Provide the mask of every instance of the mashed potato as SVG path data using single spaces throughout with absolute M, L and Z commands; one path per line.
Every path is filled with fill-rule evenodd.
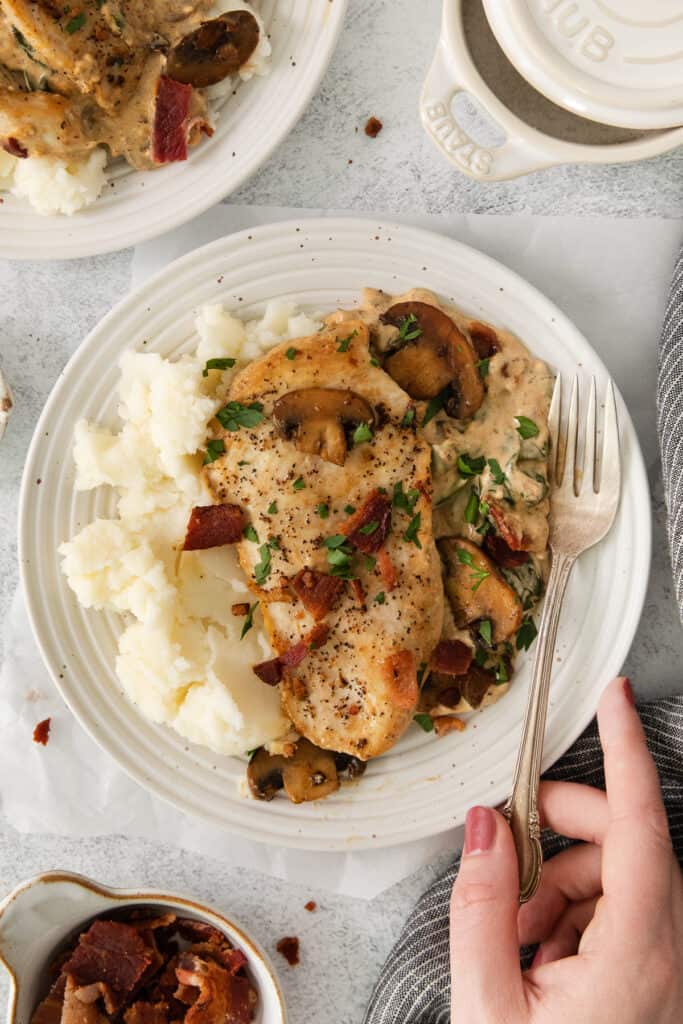
M 26 198 L 37 212 L 44 215 L 63 214 L 70 215 L 91 204 L 99 197 L 106 180 L 105 168 L 108 154 L 99 146 L 84 160 L 66 161 L 50 157 L 8 158 L 14 163 L 9 168 L 5 159 L 0 166 L 0 188 L 9 190 L 17 197 Z
M 125 692 L 147 718 L 173 727 L 184 737 L 222 754 L 237 755 L 281 737 L 290 725 L 281 712 L 278 691 L 260 682 L 251 667 L 272 655 L 256 609 L 253 627 L 241 638 L 245 618 L 232 615 L 231 605 L 249 602 L 251 596 L 234 550 L 228 547 L 191 552 L 181 552 L 188 517 L 193 505 L 209 503 L 200 475 L 209 422 L 224 400 L 232 378 L 239 368 L 280 341 L 316 332 L 320 325 L 288 303 L 270 303 L 262 320 L 244 323 L 218 306 L 203 307 L 196 320 L 198 339 L 195 355 L 172 362 L 155 353 L 125 352 L 120 363 L 119 404 L 120 428 L 117 432 L 82 420 L 76 426 L 74 444 L 77 489 L 83 491 L 106 485 L 116 490 L 118 519 L 97 519 L 60 547 L 62 569 L 83 607 L 117 612 L 126 617 L 115 667 Z M 235 370 L 202 372 L 207 360 L 228 356 L 238 359 Z

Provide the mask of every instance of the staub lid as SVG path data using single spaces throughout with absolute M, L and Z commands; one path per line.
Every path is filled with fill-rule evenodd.
M 487 16 L 498 41 L 511 61 L 530 83 L 554 102 L 582 116 L 608 124 L 637 129 L 660 129 L 683 124 L 683 0 L 484 0 Z

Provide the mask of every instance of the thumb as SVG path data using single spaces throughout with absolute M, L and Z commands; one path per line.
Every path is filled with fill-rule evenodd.
M 476 807 L 467 812 L 465 841 L 459 873 L 452 893 L 450 926 L 451 944 L 451 970 L 453 983 L 452 1014 L 454 1021 L 489 1020 L 523 1021 L 525 1001 L 520 963 L 517 924 L 519 883 L 517 861 L 511 830 L 501 815 L 488 808 Z

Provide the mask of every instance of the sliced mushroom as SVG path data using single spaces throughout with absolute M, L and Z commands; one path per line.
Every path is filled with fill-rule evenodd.
M 410 318 L 414 318 L 414 334 L 418 329 L 420 334 L 386 359 L 384 368 L 411 397 L 422 401 L 433 398 L 450 388 L 451 394 L 445 401 L 448 413 L 457 418 L 471 417 L 483 403 L 485 391 L 477 366 L 477 357 L 470 342 L 446 313 L 435 307 L 422 302 L 403 302 L 392 306 L 382 317 L 383 321 L 399 327 Z
M 492 687 L 498 687 L 494 673 L 473 663 L 463 675 L 455 677 L 433 672 L 421 698 L 421 708 L 435 716 L 456 712 L 463 713 L 479 710 L 486 703 L 490 703 L 486 699 Z
M 260 32 L 257 20 L 250 12 L 242 10 L 228 12 L 203 23 L 194 31 L 183 38 L 169 53 L 166 74 L 173 80 L 199 88 L 211 86 L 236 73 L 247 61 L 258 45 Z
M 372 406 L 363 398 L 356 393 L 348 390 L 312 387 L 289 392 L 274 403 L 273 414 L 275 422 L 285 436 L 293 439 L 298 449 L 303 452 L 318 455 L 325 460 L 341 466 L 345 462 L 347 451 L 347 432 L 364 422 L 370 426 L 376 422 Z
M 508 639 L 518 630 L 522 620 L 522 607 L 516 594 L 503 578 L 493 562 L 475 545 L 460 538 L 444 538 L 438 544 L 446 566 L 445 588 L 457 626 L 461 628 L 481 620 L 490 620 L 492 624 L 492 639 L 495 645 Z
M 263 747 L 258 750 L 249 763 L 247 777 L 252 796 L 260 800 L 272 800 L 278 790 L 284 788 L 289 799 L 296 804 L 325 798 L 339 788 L 339 782 L 335 754 L 318 748 L 304 738 L 297 742 L 293 757 L 286 758 L 281 755 L 272 755 Z

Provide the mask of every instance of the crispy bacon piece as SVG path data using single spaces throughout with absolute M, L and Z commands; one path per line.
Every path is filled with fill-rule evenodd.
M 382 547 L 377 555 L 379 569 L 382 580 L 387 590 L 391 591 L 395 588 L 398 582 L 398 576 L 397 571 L 387 551 Z
M 323 623 L 318 623 L 305 638 L 288 649 L 276 658 L 253 666 L 253 670 L 258 677 L 268 685 L 274 686 L 281 682 L 285 669 L 296 668 L 305 658 L 311 650 L 320 649 L 329 637 L 330 628 Z
M 414 654 L 410 651 L 403 650 L 386 658 L 383 665 L 389 689 L 396 707 L 407 709 L 413 708 L 417 704 L 418 694 L 417 673 Z
M 124 1020 L 125 1024 L 168 1024 L 170 1019 L 169 1014 L 169 1005 L 163 1002 L 159 1003 L 154 1003 L 139 1001 L 131 1006 L 124 1014 Z
M 335 606 L 344 588 L 344 581 L 336 577 L 310 569 L 303 569 L 292 578 L 290 585 L 293 591 L 316 621 L 322 620 Z
M 11 155 L 17 158 L 23 159 L 27 158 L 29 154 L 27 150 L 15 137 L 11 136 L 2 141 L 2 148 Z
M 489 513 L 495 524 L 497 530 L 499 534 L 510 549 L 515 552 L 527 550 L 527 542 L 524 537 L 520 537 L 514 530 L 512 526 L 507 521 L 504 510 L 494 503 L 490 501 L 489 506 Z
M 251 1021 L 256 1003 L 256 993 L 245 976 L 236 977 L 213 961 L 204 960 L 193 954 L 187 953 L 181 955 L 179 964 L 175 972 L 180 985 L 199 989 L 198 997 L 186 1012 L 184 1024 L 247 1024 Z
M 503 568 L 512 569 L 527 563 L 530 557 L 528 551 L 518 550 L 513 550 L 501 536 L 497 536 L 489 533 L 485 539 L 484 546 L 486 550 L 497 564 Z
M 160 76 L 157 89 L 152 136 L 152 158 L 158 164 L 187 160 L 188 127 L 187 123 L 192 95 L 192 86 L 175 81 L 165 76 Z
M 366 593 L 362 583 L 359 579 L 356 578 L 350 581 L 356 605 L 360 610 L 364 611 L 366 608 Z
M 472 662 L 473 656 L 472 649 L 463 642 L 456 640 L 444 640 L 439 643 L 433 652 L 430 663 L 431 669 L 442 674 L 457 676 L 464 675 L 468 670 Z
M 304 905 L 304 909 L 310 913 L 314 913 L 317 908 L 317 904 L 316 901 L 310 900 Z
M 295 966 L 299 964 L 299 941 L 298 937 L 292 936 L 286 936 L 279 940 L 276 946 L 277 951 L 285 958 L 290 966 Z
M 226 503 L 221 505 L 200 506 L 193 508 L 188 523 L 183 549 L 187 551 L 205 549 L 235 543 L 241 538 L 245 523 L 245 519 L 243 511 L 238 505 Z
M 80 988 L 71 975 L 67 976 L 62 1012 L 61 1024 L 106 1024 L 107 1018 L 101 1014 L 96 1004 L 97 999 L 100 993 L 96 992 L 93 999 L 87 989 Z
M 61 973 L 47 995 L 39 1005 L 35 1011 L 31 1020 L 31 1024 L 61 1024 L 66 982 L 66 977 Z
M 469 331 L 472 342 L 479 359 L 486 359 L 491 357 L 500 350 L 500 346 L 497 335 L 494 329 L 485 323 L 474 321 L 469 324 Z
M 238 617 L 243 617 L 248 615 L 250 606 L 248 602 L 242 602 L 238 603 L 231 604 L 231 612 L 233 616 Z
M 79 987 L 99 984 L 108 1014 L 114 1014 L 139 984 L 155 960 L 155 950 L 149 947 L 137 929 L 121 922 L 105 921 L 95 921 L 91 927 L 82 935 L 76 948 L 61 970 L 66 974 L 72 976 Z
M 391 499 L 377 489 L 369 497 L 358 511 L 349 518 L 344 527 L 343 531 L 349 542 L 358 550 L 365 554 L 374 554 L 378 552 L 384 543 L 391 529 Z M 373 524 L 377 525 L 369 532 L 364 532 Z
M 438 738 L 454 731 L 460 732 L 464 731 L 466 727 L 465 722 L 458 718 L 453 716 L 438 716 L 433 718 L 434 728 Z
M 51 718 L 47 718 L 36 725 L 33 731 L 33 742 L 46 746 L 49 740 L 51 724 Z

